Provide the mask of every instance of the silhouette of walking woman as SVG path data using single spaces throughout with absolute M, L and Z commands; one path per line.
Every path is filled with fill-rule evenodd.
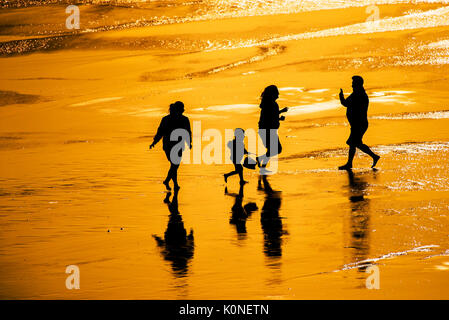
M 381 157 L 377 155 L 366 145 L 362 141 L 363 136 L 368 128 L 368 122 L 367 115 L 369 99 L 363 86 L 364 81 L 362 77 L 353 75 L 352 80 L 353 93 L 348 98 L 344 98 L 343 90 L 341 88 L 340 91 L 339 96 L 341 104 L 347 108 L 346 115 L 351 127 L 351 134 L 346 142 L 350 147 L 348 155 L 348 159 L 346 164 L 339 167 L 339 170 L 351 170 L 353 163 L 353 159 L 357 148 L 358 148 L 365 153 L 371 156 L 373 160 L 372 168 L 374 168 Z
M 261 174 L 266 172 L 265 168 L 269 162 L 270 158 L 282 152 L 282 147 L 278 135 L 278 129 L 281 121 L 285 120 L 284 116 L 279 117 L 280 114 L 288 111 L 288 108 L 283 108 L 281 111 L 276 101 L 279 96 L 279 89 L 274 85 L 270 85 L 263 90 L 261 97 L 260 110 L 261 108 L 259 123 L 259 135 L 261 138 L 263 143 L 267 150 L 265 154 L 258 157 L 256 159 L 258 166 L 265 170 L 261 170 Z
M 182 157 L 182 153 L 185 149 L 185 144 L 189 145 L 190 149 L 192 148 L 191 141 L 192 141 L 190 123 L 188 118 L 183 115 L 184 109 L 184 104 L 180 100 L 170 105 L 169 114 L 162 119 L 152 143 L 149 148 L 151 149 L 163 138 L 163 149 L 168 160 L 170 161 L 171 165 L 166 178 L 163 182 L 167 190 L 171 190 L 169 183 L 171 179 L 174 184 L 174 191 L 179 190 L 180 187 L 177 180 L 177 173 Z
M 173 271 L 175 276 L 181 277 L 186 275 L 188 271 L 188 266 L 189 260 L 194 256 L 194 239 L 192 228 L 188 236 L 181 215 L 178 209 L 178 193 L 176 190 L 171 201 L 169 199 L 172 193 L 168 192 L 164 201 L 168 206 L 170 213 L 168 224 L 163 239 L 157 235 L 153 235 L 153 237 L 156 241 L 158 246 L 161 250 L 161 254 L 165 260 L 171 262 Z

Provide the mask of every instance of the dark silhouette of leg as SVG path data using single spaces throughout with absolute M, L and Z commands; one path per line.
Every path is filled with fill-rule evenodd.
M 356 151 L 356 147 L 355 146 L 351 146 L 349 150 L 348 157 L 348 161 L 347 163 L 350 168 L 352 168 L 353 163 L 353 159 L 355 155 Z
M 239 164 L 235 165 L 233 166 L 235 166 L 235 170 L 224 175 L 225 182 L 227 182 L 227 178 L 234 175 L 238 174 L 240 179 L 240 183 L 242 184 L 246 183 L 243 178 L 243 166 Z
M 378 170 L 374 168 L 376 167 L 374 166 L 376 166 L 378 161 L 379 161 L 380 157 L 381 156 L 377 155 L 373 158 L 373 163 L 371 167 L 372 168 L 376 170 Z
M 169 170 L 170 171 L 168 171 L 166 179 L 163 182 L 163 183 L 168 191 L 172 190 L 171 189 L 170 185 L 169 187 L 169 182 L 171 179 L 171 169 L 172 171 L 171 166 Z
M 240 180 L 240 184 L 242 185 L 248 182 L 244 180 L 243 175 L 243 166 L 241 165 L 235 165 L 236 171 L 239 175 Z
M 170 186 L 169 185 L 169 181 L 172 180 L 174 184 L 174 188 L 175 190 L 179 190 L 180 187 L 179 187 L 177 179 L 177 171 L 179 167 L 180 166 L 172 163 L 169 170 L 166 178 L 163 183 L 166 186 L 167 190 L 171 190 Z
M 172 170 L 172 180 L 174 184 L 174 189 L 175 191 L 180 189 L 180 187 L 177 180 L 177 173 L 179 166 L 179 165 L 172 164 L 170 170 Z
M 268 149 L 267 152 L 267 157 L 269 157 L 270 158 L 279 154 L 282 152 L 282 146 L 281 144 L 278 136 L 277 133 L 269 136 L 272 139 L 276 139 L 277 141 L 277 149 L 273 151 L 270 146 Z M 270 140 L 269 145 L 271 144 L 271 140 Z
M 169 185 L 170 180 L 174 180 L 173 181 L 176 187 L 177 183 L 174 179 L 174 175 L 176 175 L 176 170 L 178 169 L 174 167 L 177 166 L 172 162 L 170 152 L 171 149 L 169 148 L 166 149 L 164 149 L 167 159 L 170 163 L 170 167 L 168 171 L 166 179 L 163 182 L 163 183 L 168 191 L 172 190 L 171 189 L 171 187 Z
M 266 153 L 260 156 L 256 157 L 256 160 L 259 167 L 265 168 L 267 165 L 271 157 L 274 157 L 282 152 L 282 146 L 279 139 L 278 134 L 276 129 L 262 129 L 258 131 L 263 143 L 267 150 Z M 277 148 L 271 148 L 276 146 L 277 143 Z
M 171 191 L 170 193 L 169 191 L 166 195 L 166 196 L 163 201 L 164 203 L 169 204 L 170 202 Z
M 258 185 L 257 190 L 263 190 L 262 181 L 262 177 L 260 174 L 258 180 Z
M 267 150 L 266 153 L 260 156 L 256 157 L 256 160 L 258 167 L 262 167 L 262 168 L 266 167 L 269 160 L 270 146 L 270 129 L 259 129 L 258 133 L 263 143 L 263 144 Z
M 355 146 L 350 146 L 350 148 L 348 154 L 348 160 L 346 164 L 342 166 L 339 167 L 339 170 L 348 170 L 352 169 L 352 165 L 354 156 L 355 156 L 356 148 Z
M 366 145 L 364 144 L 362 144 L 357 146 L 360 150 L 369 155 L 373 158 L 376 156 L 372 150 Z
M 376 155 L 367 145 L 363 144 L 362 144 L 358 146 L 359 149 L 365 153 L 369 155 L 373 158 L 373 161 L 372 168 L 374 168 L 380 158 L 380 156 Z
M 230 172 L 226 174 L 224 174 L 225 183 L 227 183 L 227 178 L 236 174 L 238 174 L 238 172 L 234 170 L 235 171 Z

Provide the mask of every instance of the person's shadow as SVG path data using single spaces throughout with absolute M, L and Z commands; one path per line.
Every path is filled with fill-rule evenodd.
M 193 230 L 191 229 L 189 234 L 187 234 L 181 215 L 178 210 L 178 191 L 175 191 L 172 200 L 170 201 L 171 192 L 169 192 L 163 201 L 167 204 L 170 214 L 168 224 L 163 239 L 157 235 L 153 235 L 164 259 L 170 262 L 175 277 L 183 277 L 187 275 L 188 271 L 189 261 L 193 258 L 194 252 L 194 241 Z
M 259 177 L 258 186 L 258 190 L 265 192 L 265 198 L 263 206 L 261 210 L 261 225 L 264 236 L 264 253 L 268 258 L 276 260 L 281 258 L 282 254 L 282 245 L 283 241 L 282 237 L 288 233 L 283 227 L 282 221 L 279 212 L 281 205 L 281 191 L 276 191 L 272 189 L 268 181 L 267 177 L 264 175 Z
M 231 196 L 235 198 L 235 201 L 231 209 L 232 214 L 229 223 L 236 226 L 237 236 L 239 240 L 245 239 L 247 234 L 246 225 L 246 220 L 250 217 L 252 213 L 258 209 L 257 205 L 253 202 L 249 202 L 243 206 L 244 189 L 244 185 L 242 183 L 240 186 L 239 193 L 229 193 L 227 187 L 225 189 L 225 195 Z
M 351 210 L 349 220 L 349 224 L 350 242 L 349 246 L 352 250 L 351 258 L 352 262 L 359 262 L 367 259 L 370 251 L 370 199 L 365 198 L 367 189 L 369 185 L 362 174 L 356 176 L 352 170 L 347 170 L 349 183 L 348 186 L 350 206 Z M 357 270 L 364 272 L 367 266 L 363 265 Z

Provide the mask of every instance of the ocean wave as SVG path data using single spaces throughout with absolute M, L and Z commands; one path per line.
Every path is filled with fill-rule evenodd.
M 208 51 L 215 50 L 245 48 L 260 46 L 267 46 L 272 44 L 298 40 L 303 40 L 347 35 L 364 34 L 398 31 L 447 26 L 449 25 L 449 7 L 441 7 L 441 8 L 420 12 L 415 12 L 398 17 L 386 18 L 373 21 L 369 21 L 350 25 L 315 31 L 270 38 L 262 41 L 255 39 L 246 40 L 229 44 L 229 42 L 219 42 L 211 45 Z
M 371 258 L 359 261 L 352 263 L 346 264 L 340 269 L 334 270 L 333 272 L 343 271 L 358 268 L 366 267 L 373 264 L 377 263 L 382 260 L 390 259 L 395 257 L 407 255 L 411 253 L 427 252 L 431 252 L 434 248 L 438 248 L 440 245 L 426 245 L 424 246 L 417 247 L 407 250 L 401 251 L 388 253 L 381 256 L 375 258 Z
M 445 110 L 441 111 L 421 112 L 410 113 L 392 114 L 378 115 L 369 117 L 370 119 L 383 120 L 409 120 L 432 119 L 449 119 L 449 110 Z
M 370 258 L 350 263 L 344 265 L 340 268 L 330 271 L 324 271 L 292 277 L 285 280 L 290 280 L 302 278 L 327 274 L 340 272 L 355 269 L 363 269 L 369 266 L 377 264 L 381 261 L 391 259 L 402 256 L 406 256 L 415 253 L 420 253 L 431 252 L 440 247 L 439 245 L 428 245 L 420 246 L 405 250 L 401 251 L 387 253 L 380 256 L 374 258 Z
M 204 71 L 192 73 L 185 76 L 188 78 L 199 76 L 208 75 L 214 74 L 244 65 L 262 61 L 270 57 L 278 55 L 285 51 L 285 46 L 275 45 L 268 47 L 260 47 L 260 53 L 251 57 L 246 59 L 215 67 Z
M 383 154 L 387 154 L 392 153 L 401 154 L 420 155 L 443 151 L 445 152 L 449 151 L 449 142 L 406 142 L 406 143 L 386 145 L 378 145 L 372 148 L 376 153 Z M 317 150 L 304 153 L 290 155 L 290 156 L 281 157 L 280 160 L 290 160 L 306 158 L 314 159 L 315 158 L 330 158 L 338 156 L 344 157 L 347 156 L 347 148 L 336 148 L 334 149 L 329 149 Z
M 433 65 L 444 65 L 449 64 L 449 39 L 441 39 L 437 41 L 429 43 L 414 44 L 408 45 L 405 49 L 406 54 L 402 57 L 398 57 L 393 65 L 402 66 L 410 66 Z
M 217 1 L 193 2 L 196 6 L 203 7 L 186 16 L 153 16 L 147 13 L 140 18 L 127 22 L 100 26 L 72 31 L 66 31 L 50 36 L 0 42 L 0 55 L 6 56 L 41 51 L 46 51 L 70 48 L 105 48 L 146 49 L 162 47 L 172 49 L 180 49 L 186 51 L 210 51 L 257 47 L 276 47 L 280 51 L 284 42 L 345 35 L 364 34 L 449 26 L 449 6 L 425 11 L 409 11 L 404 16 L 386 18 L 358 23 L 339 27 L 260 39 L 255 38 L 251 39 L 235 40 L 225 39 L 219 40 L 191 39 L 148 37 L 130 38 L 113 40 L 109 39 L 89 39 L 81 36 L 99 32 L 171 24 L 257 15 L 264 15 L 304 11 L 366 6 L 376 1 L 300 1 L 275 1 Z M 411 59 L 407 56 L 389 57 L 389 64 L 399 65 L 445 64 L 449 63 L 449 55 L 446 45 L 448 40 L 442 40 L 437 42 L 428 44 L 423 44 L 417 48 L 427 54 Z M 381 61 L 372 61 L 372 57 L 363 58 L 340 62 L 346 67 L 351 63 L 356 67 L 369 64 L 381 66 Z M 410 1 L 380 1 L 377 5 L 383 4 L 410 3 Z M 413 1 L 413 3 L 449 3 L 449 1 Z M 416 44 L 412 44 L 407 52 L 413 53 L 416 49 Z M 219 67 L 213 70 L 206 70 L 210 73 L 223 71 Z M 222 69 L 232 68 L 236 65 L 221 66 Z M 173 2 L 179 5 L 190 5 L 185 2 Z M 248 63 L 248 61 L 237 61 L 237 65 Z M 271 51 L 267 54 L 275 54 L 280 53 Z M 171 4 L 163 2 L 162 6 Z M 258 57 L 252 57 L 257 61 Z

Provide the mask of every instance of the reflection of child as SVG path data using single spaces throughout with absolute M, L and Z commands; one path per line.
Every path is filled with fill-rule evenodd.
M 231 152 L 231 158 L 230 158 L 234 165 L 235 169 L 234 171 L 224 174 L 224 178 L 226 183 L 228 177 L 233 175 L 238 174 L 240 178 L 240 184 L 244 185 L 247 181 L 243 180 L 243 167 L 241 163 L 244 155 L 249 153 L 245 148 L 244 141 L 245 133 L 243 129 L 237 128 L 234 132 L 234 139 L 228 142 L 227 145 Z

